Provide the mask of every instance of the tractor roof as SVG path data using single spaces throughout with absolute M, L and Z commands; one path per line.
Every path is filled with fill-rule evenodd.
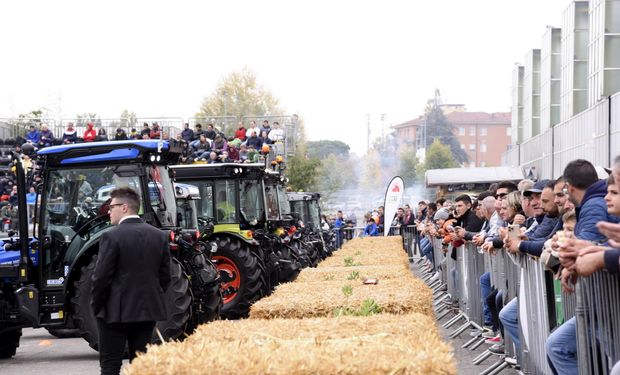
M 316 200 L 320 199 L 320 194 L 318 193 L 304 192 L 287 192 L 287 197 L 289 201 L 294 201 L 311 200 L 315 199 Z
M 48 147 L 37 151 L 38 155 L 46 158 L 48 164 L 57 165 L 98 164 L 109 162 L 139 162 L 168 163 L 175 160 L 181 152 L 181 148 L 176 141 L 158 140 L 128 140 L 122 141 L 92 142 Z
M 175 172 L 175 176 L 177 180 L 194 180 L 204 178 L 208 178 L 215 179 L 220 178 L 224 179 L 229 178 L 239 178 L 241 177 L 256 178 L 265 174 L 265 165 L 261 163 L 240 164 L 238 163 L 218 163 L 216 164 L 201 164 L 179 165 L 175 165 L 171 167 Z

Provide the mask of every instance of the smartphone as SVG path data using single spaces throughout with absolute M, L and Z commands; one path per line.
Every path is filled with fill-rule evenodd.
M 508 232 L 508 237 L 512 239 L 519 239 L 520 231 L 520 226 L 517 224 L 512 224 L 507 227 Z

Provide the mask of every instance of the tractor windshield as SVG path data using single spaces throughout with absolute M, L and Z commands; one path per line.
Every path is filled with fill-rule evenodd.
M 244 220 L 252 225 L 256 225 L 256 223 L 264 219 L 264 204 L 262 194 L 262 190 L 260 185 L 260 181 L 254 180 L 241 180 L 239 185 L 240 211 L 242 220 Z
M 80 227 L 92 218 L 109 214 L 107 203 L 110 198 L 110 194 L 116 187 L 131 187 L 141 195 L 140 215 L 143 213 L 143 202 L 140 178 L 137 174 L 132 175 L 127 173 L 117 174 L 113 167 L 101 167 L 99 168 L 86 168 L 53 170 L 49 172 L 46 188 L 42 195 L 42 203 L 45 207 L 41 211 L 41 226 L 42 234 L 54 237 L 62 241 L 68 242 Z
M 279 216 L 278 203 L 277 190 L 276 186 L 272 185 L 271 186 L 266 184 L 265 187 L 265 195 L 266 201 L 267 215 L 268 219 L 273 220 L 278 220 Z
M 283 186 L 278 185 L 277 188 L 277 195 L 279 203 L 280 208 L 280 212 L 282 216 L 282 219 L 290 219 L 291 210 L 290 205 Z
M 312 229 L 316 231 L 320 231 L 320 214 L 319 205 L 317 200 L 310 200 L 309 202 L 308 200 L 308 204 L 309 216 L 310 214 L 308 225 L 312 227 Z

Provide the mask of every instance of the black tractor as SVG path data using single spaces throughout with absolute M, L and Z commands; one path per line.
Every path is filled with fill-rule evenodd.
M 145 222 L 169 232 L 171 241 L 172 264 L 171 269 L 172 282 L 166 293 L 169 320 L 156 323 L 160 335 L 154 334 L 154 341 L 181 338 L 197 324 L 192 312 L 201 306 L 194 306 L 193 279 L 202 272 L 191 268 L 190 255 L 207 250 L 197 248 L 179 228 L 174 186 L 167 165 L 178 158 L 180 147 L 169 141 L 123 141 L 86 143 L 48 147 L 38 151 L 37 171 L 41 181 L 37 187 L 37 203 L 35 207 L 33 237 L 28 237 L 28 224 L 26 220 L 19 220 L 19 237 L 5 240 L 0 255 L 0 357 L 9 358 L 15 354 L 23 327 L 46 328 L 51 331 L 76 328 L 94 349 L 98 349 L 98 334 L 96 320 L 90 305 L 91 277 L 96 265 L 101 235 L 111 227 L 108 214 L 110 194 L 116 187 L 131 187 L 139 193 L 141 200 L 139 214 Z M 14 155 L 18 181 L 20 218 L 27 218 L 25 179 L 19 155 Z

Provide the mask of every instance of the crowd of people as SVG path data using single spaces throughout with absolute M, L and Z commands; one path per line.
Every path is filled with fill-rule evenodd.
M 36 198 L 35 187 L 40 181 L 36 160 L 21 152 L 21 146 L 26 143 L 31 145 L 36 149 L 57 145 L 109 141 L 163 139 L 170 139 L 169 134 L 156 121 L 151 124 L 143 123 L 142 129 L 131 128 L 128 133 L 122 128 L 118 128 L 110 138 L 104 127 L 96 128 L 93 122 L 87 122 L 85 130 L 79 135 L 74 124 L 69 121 L 62 135 L 56 137 L 46 123 L 31 124 L 25 134 L 12 139 L 0 140 L 0 160 L 6 167 L 0 169 L 0 231 L 17 230 L 19 215 L 17 204 L 17 194 L 16 175 L 8 166 L 11 159 L 8 155 L 14 151 L 21 155 L 24 168 L 26 172 L 27 193 L 27 203 L 29 208 L 34 207 Z M 267 145 L 278 153 L 284 153 L 285 132 L 277 121 L 270 125 L 269 120 L 264 120 L 260 128 L 255 121 L 250 121 L 247 130 L 241 120 L 232 135 L 227 136 L 210 121 L 204 130 L 199 122 L 192 130 L 188 122 L 184 124 L 184 129 L 176 135 L 175 139 L 181 144 L 183 151 L 178 160 L 178 164 L 190 164 L 195 162 L 212 163 L 232 162 L 239 163 L 261 162 L 263 145 Z
M 489 190 L 481 193 L 474 200 L 468 195 L 459 195 L 453 204 L 442 200 L 431 203 L 420 202 L 418 211 L 421 215 L 415 218 L 420 236 L 419 247 L 426 258 L 424 266 L 428 272 L 450 272 L 453 280 L 460 278 L 457 267 L 446 269 L 448 256 L 455 260 L 463 244 L 470 242 L 491 255 L 504 251 L 513 256 L 520 254 L 537 258 L 559 280 L 565 293 L 573 293 L 576 279 L 603 269 L 618 274 L 620 266 L 620 156 L 615 162 L 608 178 L 600 179 L 595 168 L 590 162 L 580 159 L 570 162 L 557 180 L 523 180 L 517 183 L 505 181 L 492 185 Z M 522 329 L 518 307 L 518 297 L 507 301 L 504 288 L 492 284 L 491 272 L 485 272 L 479 279 L 484 325 L 482 334 L 493 354 L 505 354 L 504 338 L 508 335 L 517 354 L 522 351 L 519 333 Z M 574 316 L 552 331 L 545 343 L 548 364 L 554 374 L 578 374 L 578 362 L 576 320 Z M 433 238 L 440 239 L 445 255 L 443 259 L 434 259 Z M 508 362 L 518 363 L 516 358 L 508 358 Z
M 282 144 L 286 138 L 284 130 L 277 121 L 271 125 L 268 120 L 264 120 L 260 128 L 255 121 L 250 121 L 247 129 L 241 120 L 232 134 L 227 135 L 217 126 L 213 122 L 209 122 L 204 129 L 201 123 L 197 123 L 192 130 L 188 122 L 184 124 L 184 129 L 175 136 L 176 140 L 180 142 L 183 148 L 183 152 L 179 159 L 179 164 L 190 164 L 197 161 L 208 163 L 235 162 L 260 162 L 260 154 L 264 144 L 284 152 Z M 32 144 L 38 149 L 55 145 L 117 140 L 127 140 L 170 139 L 169 133 L 161 128 L 157 121 L 151 124 L 143 123 L 142 129 L 131 128 L 128 134 L 123 128 L 117 128 L 115 134 L 109 137 L 104 127 L 97 129 L 92 122 L 87 122 L 86 127 L 82 134 L 78 134 L 73 123 L 69 122 L 61 136 L 57 138 L 45 123 L 38 126 L 34 124 L 30 125 L 23 141 Z

